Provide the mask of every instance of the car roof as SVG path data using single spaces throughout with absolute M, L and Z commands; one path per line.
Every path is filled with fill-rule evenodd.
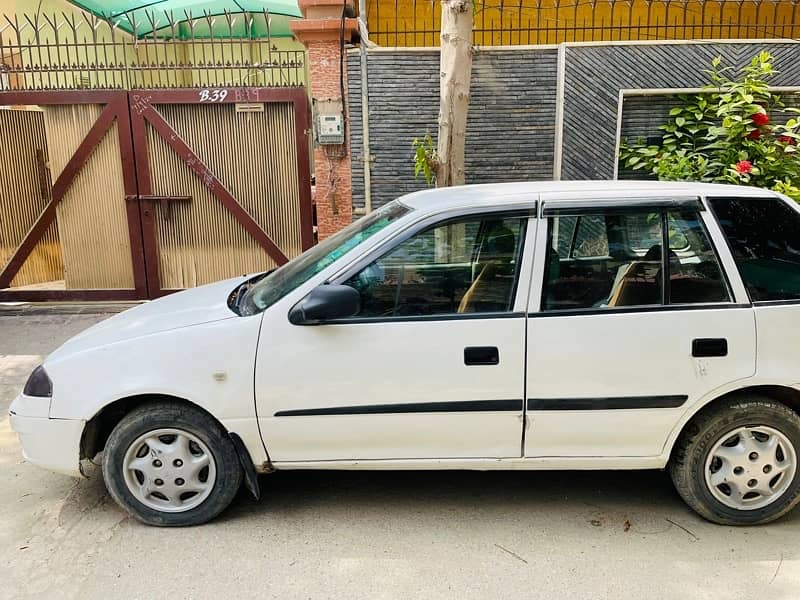
M 416 210 L 433 212 L 477 206 L 510 205 L 530 205 L 542 196 L 548 203 L 564 200 L 588 200 L 594 198 L 608 200 L 618 200 L 621 205 L 633 199 L 673 197 L 721 196 L 730 197 L 778 197 L 775 192 L 755 187 L 708 183 L 620 180 L 587 180 L 583 181 L 551 181 L 481 184 L 429 189 L 412 193 L 398 198 L 402 203 Z

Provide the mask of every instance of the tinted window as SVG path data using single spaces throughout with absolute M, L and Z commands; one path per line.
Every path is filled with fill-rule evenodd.
M 543 294 L 543 310 L 556 310 L 658 306 L 666 303 L 679 304 L 726 302 L 730 300 L 729 292 L 716 256 L 698 213 L 677 211 L 668 213 L 633 210 L 629 213 L 616 211 L 601 215 L 557 216 L 549 218 L 549 238 L 545 286 Z M 664 276 L 665 262 L 662 251 L 665 226 L 669 235 L 668 277 Z M 570 243 L 565 245 L 564 239 L 554 234 L 563 227 L 575 232 Z
M 481 218 L 477 217 L 437 225 L 415 234 L 363 269 L 345 283 L 358 290 L 361 296 L 361 311 L 358 317 L 384 317 L 499 312 L 511 311 L 513 303 L 527 218 Z
M 709 201 L 726 236 L 745 285 L 753 301 L 784 300 L 800 299 L 800 214 L 785 202 L 777 199 L 717 198 Z

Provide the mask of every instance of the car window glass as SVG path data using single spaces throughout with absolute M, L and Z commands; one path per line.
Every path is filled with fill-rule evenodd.
M 669 259 L 669 278 L 668 292 L 670 304 L 708 303 L 725 302 L 730 301 L 730 293 L 720 265 L 698 213 L 693 211 L 668 212 L 670 244 Z
M 357 317 L 397 317 L 473 313 L 506 312 L 512 309 L 527 218 L 475 217 L 441 224 L 425 229 L 402 242 L 345 282 L 361 294 L 361 310 Z
M 585 241 L 594 243 L 594 258 L 564 255 L 552 244 L 552 233 L 561 220 L 575 217 L 554 216 L 549 219 L 550 242 L 548 246 L 547 275 L 543 300 L 543 310 L 554 310 L 622 307 L 660 304 L 662 300 L 661 255 L 661 220 L 658 213 L 632 212 L 628 214 L 615 212 L 603 215 L 585 215 L 578 219 L 592 225 L 593 237 L 586 236 Z
M 713 198 L 709 201 L 728 242 L 751 300 L 759 301 L 800 300 L 800 214 L 784 201 L 773 198 Z
M 410 210 L 401 203 L 394 201 L 351 224 L 276 270 L 251 287 L 242 299 L 240 314 L 247 316 L 261 312 L 307 281 L 340 258 L 377 233 L 407 214 Z
M 576 258 L 603 257 L 608 256 L 609 251 L 607 234 L 605 224 L 604 217 L 599 215 L 587 215 L 578 218 L 577 226 L 571 256 Z
M 548 225 L 549 239 L 542 310 L 603 309 L 681 304 L 729 302 L 730 295 L 726 280 L 699 214 L 695 211 L 663 211 L 632 208 L 629 212 L 616 210 L 603 214 L 550 217 Z M 577 227 L 572 246 L 567 248 L 553 236 L 564 221 L 576 221 Z M 668 278 L 665 274 L 665 261 L 662 252 L 665 226 L 669 235 Z M 581 235 L 583 225 L 592 234 Z M 587 240 L 591 245 L 582 246 Z
M 572 251 L 572 246 L 577 225 L 578 217 L 572 216 L 565 216 L 553 224 L 554 229 L 552 233 L 552 243 L 560 255 L 565 256 L 571 255 Z

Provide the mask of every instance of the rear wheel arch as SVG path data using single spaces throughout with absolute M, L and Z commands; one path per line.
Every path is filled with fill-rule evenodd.
M 668 458 L 671 458 L 679 441 L 686 435 L 688 429 L 703 415 L 714 410 L 719 406 L 730 401 L 748 398 L 755 396 L 772 400 L 786 406 L 800 416 L 800 390 L 784 385 L 753 385 L 735 389 L 720 395 L 699 406 L 683 423 L 675 436 L 671 439 Z

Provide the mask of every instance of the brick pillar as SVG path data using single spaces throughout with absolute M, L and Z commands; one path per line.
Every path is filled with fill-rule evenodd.
M 342 0 L 299 0 L 298 4 L 305 19 L 291 21 L 291 28 L 296 38 L 306 46 L 308 54 L 311 100 L 320 101 L 341 99 L 345 108 L 348 134 L 350 127 L 346 98 L 341 97 L 340 67 L 341 19 L 343 4 Z M 350 152 L 348 135 L 345 140 L 345 147 L 314 145 L 314 168 L 316 183 L 316 202 L 318 233 L 320 241 L 352 222 L 352 180 Z M 350 43 L 353 32 L 357 30 L 357 21 L 353 18 L 346 18 L 344 26 L 344 44 Z M 352 8 L 352 0 L 346 0 L 348 8 Z M 345 64 L 345 97 L 347 88 Z

